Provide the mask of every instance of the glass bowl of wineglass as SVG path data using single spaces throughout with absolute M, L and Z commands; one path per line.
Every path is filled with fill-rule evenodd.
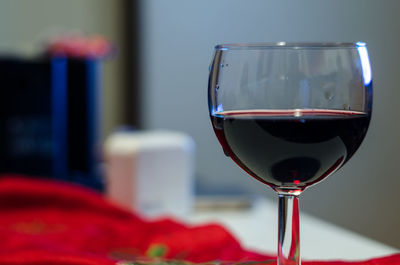
M 276 43 L 244 44 L 224 44 L 215 46 L 214 56 L 210 68 L 208 92 L 209 112 L 213 128 L 225 154 L 252 177 L 269 186 L 279 195 L 278 221 L 278 264 L 283 265 L 291 264 L 295 265 L 300 264 L 298 197 L 304 190 L 331 175 L 345 164 L 357 150 L 367 133 L 372 111 L 372 74 L 366 44 L 361 42 L 351 43 L 295 43 L 280 42 Z

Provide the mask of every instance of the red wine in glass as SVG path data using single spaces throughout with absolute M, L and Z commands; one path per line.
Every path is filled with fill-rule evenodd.
M 363 112 L 316 109 L 301 109 L 299 110 L 260 110 L 226 111 L 217 113 L 211 116 L 212 124 L 216 135 L 226 155 L 230 157 L 243 169 L 253 177 L 273 187 L 296 189 L 303 189 L 321 180 L 334 172 L 350 159 L 360 145 L 367 131 L 370 119 L 369 115 Z
M 339 169 L 354 155 L 367 133 L 372 111 L 372 74 L 366 44 L 361 42 L 353 43 L 295 43 L 280 42 L 276 43 L 236 44 L 216 45 L 210 69 L 208 92 L 209 113 L 214 131 L 225 153 L 244 170 L 259 181 L 270 186 L 277 192 L 279 200 L 278 213 L 278 242 L 277 261 L 278 265 L 300 265 L 300 250 L 298 198 L 306 188 L 319 182 Z

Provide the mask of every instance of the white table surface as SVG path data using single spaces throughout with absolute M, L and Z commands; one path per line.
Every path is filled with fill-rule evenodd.
M 300 212 L 300 223 L 301 253 L 302 259 L 322 260 L 337 259 L 354 260 L 367 259 L 391 254 L 400 252 L 399 250 L 393 248 L 340 227 L 334 225 L 306 214 Z M 186 219 L 189 223 L 196 224 L 211 222 L 217 222 L 223 225 L 234 234 L 245 248 L 269 254 L 276 254 L 277 234 L 277 203 L 266 199 L 259 199 L 254 202 L 252 207 L 241 209 L 196 210 L 190 215 Z

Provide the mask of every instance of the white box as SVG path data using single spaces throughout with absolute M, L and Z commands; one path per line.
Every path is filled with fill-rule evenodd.
M 122 132 L 111 135 L 106 141 L 105 145 L 106 167 L 106 191 L 109 198 L 126 207 L 131 208 L 140 213 L 152 217 L 163 215 L 172 215 L 180 217 L 186 216 L 192 209 L 194 198 L 194 162 L 195 144 L 191 137 L 183 133 L 166 131 L 151 131 L 149 132 L 136 132 L 130 133 Z

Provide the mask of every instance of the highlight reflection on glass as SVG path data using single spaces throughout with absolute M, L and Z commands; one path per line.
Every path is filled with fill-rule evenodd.
M 356 44 L 360 45 L 357 47 L 361 62 L 361 63 L 363 74 L 364 85 L 369 85 L 372 81 L 372 75 L 371 68 L 369 60 L 369 58 L 367 50 L 365 43 L 360 43 L 360 42 Z

